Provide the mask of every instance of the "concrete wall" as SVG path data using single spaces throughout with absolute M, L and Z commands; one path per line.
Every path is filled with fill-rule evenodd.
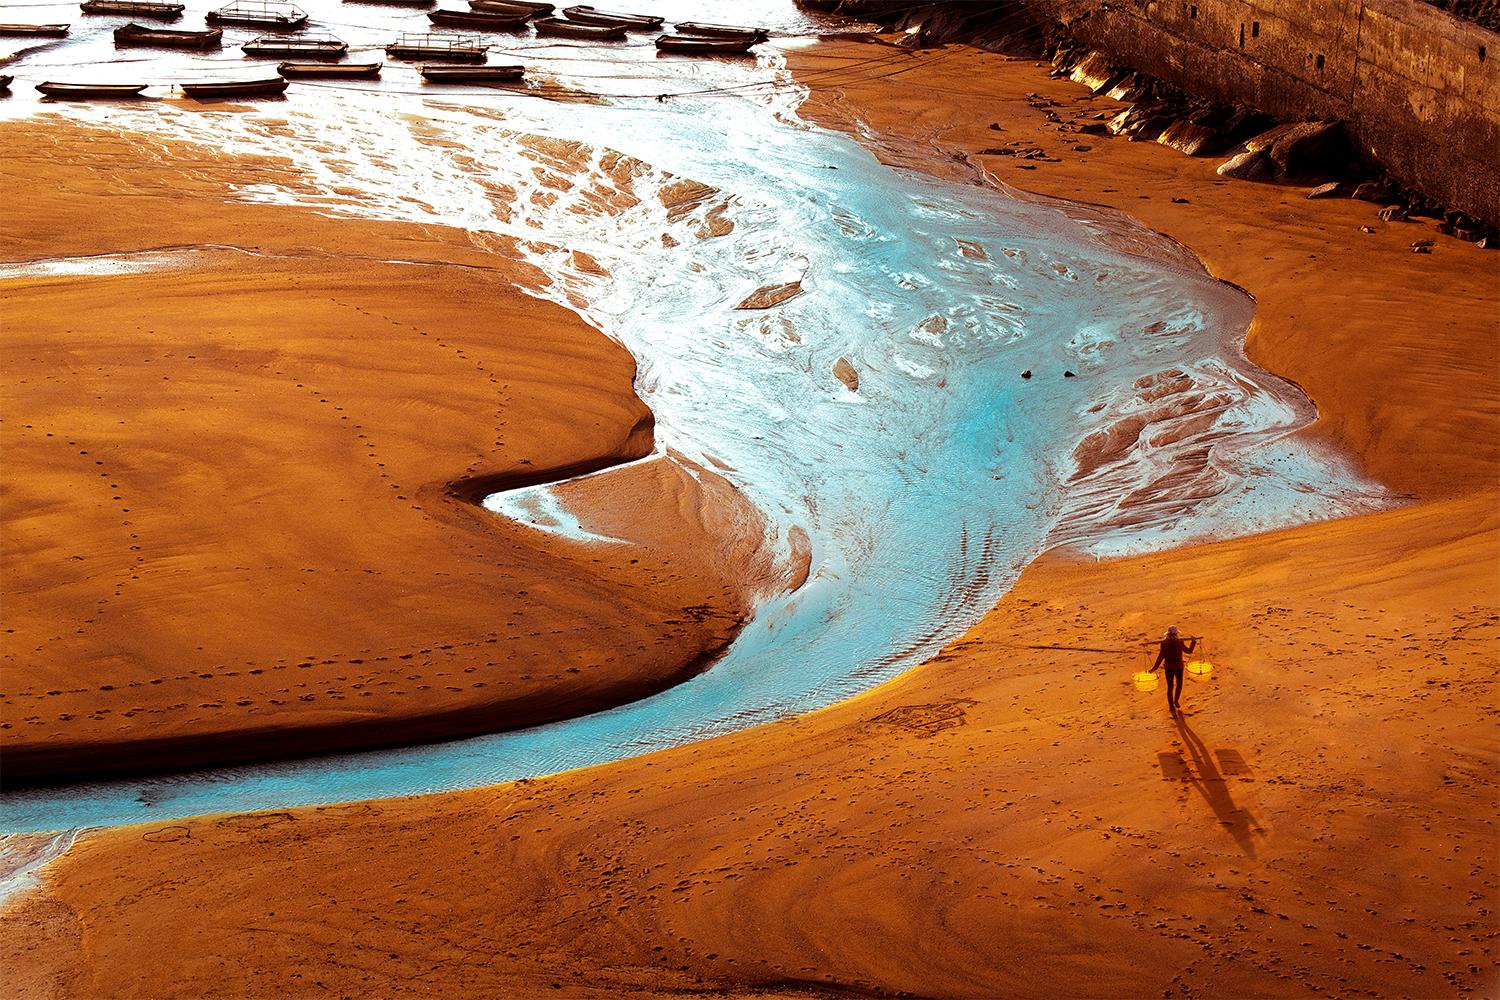
M 1284 120 L 1328 118 L 1345 121 L 1361 150 L 1403 184 L 1494 225 L 1500 225 L 1500 35 L 1413 0 L 1018 0 L 1043 20 L 1064 24 L 1076 39 L 1186 90 L 1224 102 L 1248 104 Z

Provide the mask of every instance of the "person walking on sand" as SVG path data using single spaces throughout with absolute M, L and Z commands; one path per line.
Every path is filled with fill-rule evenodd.
M 1152 674 L 1165 665 L 1167 682 L 1166 686 L 1170 712 L 1178 712 L 1184 673 L 1184 652 L 1191 653 L 1195 650 L 1197 640 L 1196 636 L 1185 641 L 1180 637 L 1178 626 L 1170 626 L 1161 642 L 1156 660 L 1151 669 Z

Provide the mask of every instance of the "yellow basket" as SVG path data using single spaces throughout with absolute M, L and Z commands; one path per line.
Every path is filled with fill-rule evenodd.
M 1133 681 L 1134 686 L 1137 690 L 1144 691 L 1154 691 L 1158 685 L 1158 674 L 1148 671 L 1141 671 L 1134 674 Z

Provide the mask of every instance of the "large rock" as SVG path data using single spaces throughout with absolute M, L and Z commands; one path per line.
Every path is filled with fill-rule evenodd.
M 1262 150 L 1240 152 L 1223 163 L 1215 171 L 1221 176 L 1248 181 L 1269 181 L 1274 179 L 1274 167 L 1267 152 Z
M 1278 177 L 1284 179 L 1304 177 L 1326 177 L 1346 172 L 1350 157 L 1342 124 L 1335 122 L 1300 122 L 1275 126 L 1245 142 L 1245 149 L 1252 152 L 1263 151 L 1268 154 Z
M 858 392 L 860 381 L 858 372 L 845 357 L 841 356 L 833 363 L 832 373 L 852 392 Z

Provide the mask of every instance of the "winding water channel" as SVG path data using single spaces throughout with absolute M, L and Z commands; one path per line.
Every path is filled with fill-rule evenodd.
M 911 668 L 977 620 L 1044 546 L 1065 539 L 1101 554 L 1367 508 L 1381 497 L 1338 462 L 1286 437 L 1313 413 L 1296 389 L 1248 364 L 1238 348 L 1254 309 L 1251 300 L 1166 251 L 1156 258 L 1115 250 L 1121 220 L 884 167 L 850 137 L 807 124 L 795 114 L 803 95 L 771 45 L 753 63 L 661 59 L 641 40 L 614 49 L 527 41 L 503 44 L 568 88 L 609 95 L 596 102 L 563 102 L 485 90 L 423 91 L 410 70 L 390 65 L 378 86 L 294 88 L 289 99 L 241 112 L 154 102 L 129 107 L 37 106 L 21 99 L 6 113 L 43 114 L 293 161 L 303 178 L 295 187 L 243 189 L 240 197 L 314 205 L 334 214 L 443 223 L 486 237 L 513 237 L 555 283 L 544 293 L 577 310 L 639 359 L 638 391 L 655 412 L 660 445 L 719 469 L 766 514 L 781 545 L 799 527 L 812 543 L 812 576 L 797 592 L 768 599 L 720 663 L 694 680 L 635 704 L 534 729 L 427 746 L 6 794 L 0 802 L 5 831 L 41 831 L 465 788 L 607 762 L 829 705 Z M 93 33 L 26 54 L 10 69 L 20 78 L 209 72 L 239 56 L 124 58 Z M 419 28 L 408 13 L 324 0 L 304 5 L 318 23 L 358 45 Z M 785 1 L 650 4 L 665 15 L 768 23 L 803 34 L 813 26 Z M 767 311 L 735 308 L 759 286 L 800 280 L 802 293 Z M 544 495 L 491 499 L 492 510 L 537 512 L 557 503 Z M 670 205 L 684 178 L 715 189 L 685 209 Z M 76 7 L 34 7 L 35 20 L 77 20 Z M 854 392 L 832 373 L 840 357 L 860 375 Z M 1183 403 L 1174 417 L 1157 405 L 1166 394 Z M 609 273 L 578 265 L 580 250 Z

